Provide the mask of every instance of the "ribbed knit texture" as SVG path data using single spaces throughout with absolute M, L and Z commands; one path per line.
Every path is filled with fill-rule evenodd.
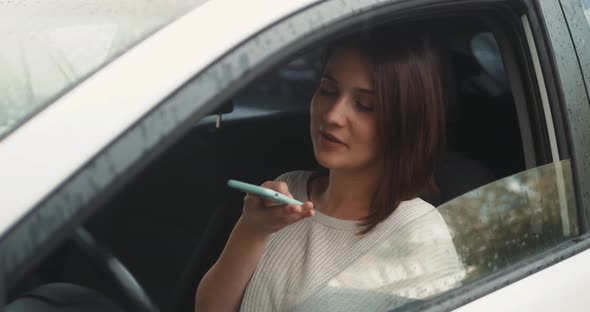
M 360 229 L 356 221 L 340 220 L 316 211 L 315 215 L 288 226 L 273 235 L 245 291 L 240 311 L 292 311 L 296 309 L 304 311 L 354 311 L 360 308 L 353 303 L 367 303 L 360 305 L 371 310 L 389 308 L 408 302 L 408 298 L 425 298 L 455 286 L 464 275 L 464 270 L 452 243 L 450 234 L 442 217 L 432 206 L 418 197 L 401 203 L 391 215 L 370 232 L 364 235 L 356 235 Z M 281 175 L 277 180 L 286 182 L 293 196 L 301 201 L 309 200 L 307 196 L 307 182 L 311 172 L 295 171 Z

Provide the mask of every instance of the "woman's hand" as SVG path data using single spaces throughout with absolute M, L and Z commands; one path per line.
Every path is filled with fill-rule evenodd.
M 244 203 L 241 223 L 253 233 L 261 235 L 269 235 L 289 225 L 314 214 L 312 203 L 308 201 L 301 205 L 290 204 L 288 205 L 279 205 L 269 200 L 264 200 L 257 196 L 248 194 L 244 198 Z M 260 186 L 271 189 L 293 198 L 288 189 L 288 185 L 284 182 L 278 181 L 267 181 Z
M 247 195 L 244 199 L 243 213 L 233 230 L 221 255 L 217 261 L 202 279 L 197 289 L 195 308 L 199 311 L 238 311 L 246 287 L 265 249 L 271 234 L 291 224 L 314 214 L 312 202 L 306 202 L 302 205 L 278 205 L 269 201 L 265 201 L 254 195 Z M 287 184 L 283 182 L 272 181 L 262 184 L 263 187 L 269 188 L 288 196 L 292 197 L 288 190 Z

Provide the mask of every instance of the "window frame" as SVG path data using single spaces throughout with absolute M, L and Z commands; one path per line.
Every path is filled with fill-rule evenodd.
M 590 159 L 587 155 L 590 144 L 590 137 L 586 135 L 590 121 L 590 111 L 589 98 L 585 88 L 580 89 L 579 86 L 584 86 L 584 77 L 578 60 L 571 57 L 577 55 L 573 35 L 570 31 L 567 20 L 567 15 L 560 2 L 549 0 L 535 0 L 534 7 L 539 18 L 538 32 L 533 34 L 537 43 L 539 55 L 548 51 L 553 52 L 542 61 L 544 77 L 552 83 L 547 84 L 553 119 L 558 122 L 556 131 L 563 127 L 563 137 L 560 145 L 560 155 L 566 152 L 572 160 L 574 183 L 579 215 L 580 227 L 582 232 L 588 231 L 590 226 L 590 165 Z M 544 46 L 539 43 L 544 42 Z
M 582 69 L 584 79 L 584 83 L 588 97 L 590 97 L 590 19 L 587 19 L 584 12 L 584 7 L 581 0 L 560 0 L 561 6 L 567 22 L 569 32 L 573 39 L 573 44 L 577 54 L 579 64 Z M 590 10 L 590 7 L 586 9 Z
M 584 215 L 584 222 L 583 226 L 588 230 L 590 226 L 590 184 L 590 155 L 588 151 L 582 151 L 583 147 L 587 147 L 590 142 L 589 134 L 590 128 L 586 125 L 590 124 L 590 85 L 590 20 L 586 18 L 581 0 L 560 0 L 559 3 L 566 22 L 567 30 L 572 39 L 571 43 L 577 57 L 578 70 L 582 73 L 570 82 L 572 84 L 583 85 L 586 92 L 575 95 L 568 94 L 568 105 L 566 110 L 568 117 L 568 123 L 571 133 L 570 139 L 574 148 L 579 149 L 574 158 L 577 158 L 577 169 L 578 195 L 585 204 L 583 211 Z

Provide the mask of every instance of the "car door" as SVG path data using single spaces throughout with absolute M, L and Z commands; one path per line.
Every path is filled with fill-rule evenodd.
M 292 1 L 285 5 L 270 1 L 246 6 L 252 13 L 238 25 L 227 27 L 218 16 L 239 15 L 241 6 L 230 1 L 196 1 L 192 7 L 188 2 L 165 23 L 148 24 L 150 32 L 138 34 L 148 37 L 132 49 L 120 55 L 125 49 L 115 51 L 115 60 L 77 78 L 84 81 L 70 90 L 66 88 L 44 100 L 51 104 L 22 120 L 20 125 L 5 135 L 0 142 L 0 184 L 2 189 L 0 223 L 0 265 L 5 289 L 11 290 L 59 244 L 65 240 L 84 219 L 99 207 L 99 203 L 110 196 L 106 190 L 120 186 L 130 167 L 139 172 L 139 164 L 153 156 L 151 147 L 163 143 L 171 132 L 190 127 L 189 116 L 200 116 L 216 104 L 203 104 L 223 88 L 227 80 L 223 70 L 228 64 L 220 64 L 211 71 L 204 70 L 213 62 L 233 47 L 274 22 L 313 2 L 311 1 Z M 199 73 L 200 82 L 196 88 L 194 83 L 183 93 L 177 90 Z M 95 12 L 92 6 L 81 5 L 91 15 Z M 79 5 L 69 2 L 62 5 L 76 9 Z M 116 8 L 106 7 L 104 11 L 117 14 Z M 217 28 L 216 36 L 212 36 L 207 27 Z M 248 60 L 242 57 L 242 64 L 245 71 L 248 67 Z M 124 47 L 137 43 L 139 38 L 135 38 Z M 195 35 L 201 40 L 185 41 Z M 229 12 L 225 10 L 230 5 L 236 10 Z M 193 102 L 193 96 L 204 102 Z M 257 4 L 265 8 L 253 10 Z M 148 10 L 153 11 L 156 7 L 151 6 Z M 165 102 L 161 109 L 155 108 Z
M 476 285 L 465 293 L 445 302 L 450 306 L 457 306 L 456 311 L 553 311 L 562 309 L 570 311 L 585 311 L 590 304 L 585 294 L 590 287 L 590 272 L 586 264 L 590 258 L 589 245 L 586 234 L 588 221 L 588 173 L 588 119 L 590 115 L 587 89 L 588 77 L 588 34 L 586 1 L 541 1 L 528 3 L 529 11 L 521 16 L 522 23 L 527 30 L 530 52 L 537 59 L 535 63 L 538 84 L 545 100 L 549 105 L 545 108 L 547 125 L 552 147 L 553 161 L 556 166 L 562 166 L 555 160 L 564 159 L 564 152 L 570 155 L 576 182 L 564 188 L 575 192 L 579 230 L 579 234 L 564 240 L 555 247 L 545 250 L 541 256 L 531 257 L 527 263 L 517 266 L 504 276 Z M 461 300 L 469 301 L 468 296 L 483 296 L 461 307 Z M 430 307 L 432 311 L 445 310 L 445 307 Z M 563 203 L 563 198 L 555 200 L 555 204 Z M 524 245 L 520 248 L 526 249 L 531 246 Z
M 178 84 L 155 80 L 154 85 L 167 84 L 166 92 L 153 95 L 149 107 L 137 114 L 133 124 L 119 130 L 70 171 L 71 177 L 50 193 L 0 241 L 4 279 L 11 285 L 21 277 L 54 245 L 126 183 L 133 183 L 133 177 L 190 129 L 202 117 L 273 67 L 311 46 L 350 30 L 386 22 L 422 18 L 435 20 L 441 17 L 492 20 L 490 26 L 498 36 L 507 72 L 513 88 L 516 115 L 520 126 L 513 134 L 522 141 L 522 171 L 534 170 L 545 165 L 570 168 L 572 173 L 556 174 L 567 189 L 556 188 L 558 194 L 573 194 L 573 204 L 557 205 L 568 209 L 556 210 L 574 217 L 567 233 L 526 257 L 508 261 L 488 275 L 477 277 L 470 283 L 407 309 L 426 310 L 476 309 L 495 296 L 503 296 L 502 290 L 511 293 L 510 286 L 542 274 L 547 274 L 555 263 L 566 265 L 571 262 L 560 261 L 575 254 L 580 257 L 590 244 L 585 239 L 587 209 L 590 204 L 587 193 L 590 167 L 587 148 L 590 144 L 579 129 L 588 124 L 588 95 L 578 92 L 582 75 L 579 64 L 569 61 L 574 52 L 571 39 L 563 30 L 566 26 L 562 11 L 551 1 L 421 1 L 344 1 L 298 2 L 274 15 L 271 23 L 254 25 L 233 38 L 232 44 L 218 44 L 212 53 L 195 44 L 190 52 L 194 58 L 203 53 L 210 55 L 190 64 L 178 63 L 175 68 L 189 67 Z M 489 303 L 493 308 L 504 302 L 513 303 L 527 298 L 500 297 L 496 303 Z M 177 26 L 189 38 L 192 17 L 185 20 L 186 24 Z M 179 43 L 166 49 L 172 59 L 174 49 L 184 49 Z M 127 98 L 122 96 L 109 100 L 122 105 Z M 208 8 L 220 15 L 221 7 L 212 6 Z M 76 93 L 92 92 L 85 86 Z M 35 232 L 40 224 L 44 224 L 42 232 Z M 159 69 L 166 73 L 166 65 Z M 182 54 L 187 60 L 191 55 Z

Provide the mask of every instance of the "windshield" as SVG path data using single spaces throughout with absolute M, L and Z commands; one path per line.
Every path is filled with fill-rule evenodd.
M 338 311 L 388 311 L 402 307 L 407 308 L 488 275 L 575 236 L 578 232 L 570 162 L 566 160 L 560 162 L 531 169 L 486 185 L 456 198 L 431 211 L 418 216 L 411 222 L 393 232 L 389 237 L 379 243 L 328 282 L 323 288 L 317 290 L 297 307 L 296 311 L 318 311 L 323 306 L 339 307 Z M 445 222 L 437 222 L 442 218 Z
M 53 1 L 11 1 L 0 4 L 0 74 L 0 139 L 27 118 L 50 103 L 67 89 L 80 82 L 85 77 L 130 48 L 144 38 L 207 0 L 111 0 L 107 1 L 85 0 L 57 0 Z

